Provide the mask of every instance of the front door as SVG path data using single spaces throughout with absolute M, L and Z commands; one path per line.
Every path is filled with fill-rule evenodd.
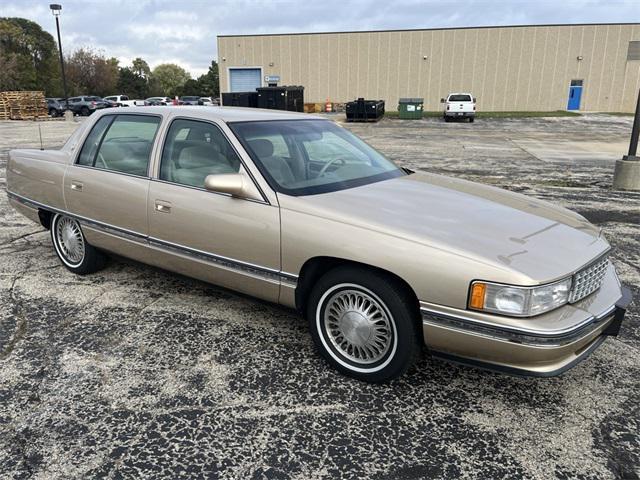
M 280 219 L 278 206 L 270 204 L 260 196 L 248 199 L 208 191 L 204 187 L 204 179 L 210 174 L 246 173 L 240 158 L 217 124 L 210 122 L 176 117 L 171 123 L 165 137 L 157 177 L 150 182 L 148 209 L 150 244 L 161 253 L 171 252 L 174 261 L 173 270 L 272 301 L 277 301 L 280 287 Z
M 572 80 L 570 85 L 568 103 L 567 110 L 579 110 L 583 86 L 582 83 L 584 82 L 581 80 Z

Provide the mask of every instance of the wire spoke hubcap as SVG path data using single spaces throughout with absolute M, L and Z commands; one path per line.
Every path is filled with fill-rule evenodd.
M 328 337 L 335 348 L 342 355 L 351 361 L 362 364 L 370 364 L 380 361 L 388 352 L 392 344 L 393 337 L 391 321 L 385 310 L 378 300 L 362 291 L 350 289 L 340 291 L 329 298 L 327 302 L 324 314 L 324 324 Z
M 56 225 L 56 238 L 60 251 L 67 261 L 74 264 L 81 263 L 84 257 L 85 251 L 85 246 L 83 236 L 79 224 L 73 219 L 66 217 L 61 217 Z

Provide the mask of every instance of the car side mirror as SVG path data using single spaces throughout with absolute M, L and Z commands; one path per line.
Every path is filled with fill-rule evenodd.
M 224 193 L 236 197 L 262 200 L 262 197 L 252 181 L 241 173 L 230 173 L 228 174 L 215 174 L 209 175 L 205 178 L 204 185 L 206 190 L 218 193 Z
M 477 103 L 477 101 L 476 97 L 473 97 L 473 103 Z
M 445 99 L 443 98 L 441 98 L 440 101 L 440 103 L 445 103 Z

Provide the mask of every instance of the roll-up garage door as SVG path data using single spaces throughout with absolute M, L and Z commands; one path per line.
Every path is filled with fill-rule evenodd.
M 231 92 L 242 92 L 255 91 L 256 88 L 261 87 L 261 69 L 232 69 L 229 70 L 230 74 L 230 84 Z

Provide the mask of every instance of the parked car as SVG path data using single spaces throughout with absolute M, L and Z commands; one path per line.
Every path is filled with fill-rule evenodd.
M 68 99 L 69 108 L 73 113 L 78 115 L 87 116 L 97 110 L 102 109 L 107 107 L 107 105 L 100 97 L 94 96 L 80 96 L 78 97 L 72 97 Z
M 631 294 L 621 285 L 609 257 L 610 247 L 600 229 L 581 216 L 551 203 L 482 184 L 400 168 L 343 127 L 323 118 L 286 112 L 260 111 L 240 108 L 146 107 L 102 111 L 83 123 L 60 150 L 19 149 L 9 152 L 6 187 L 10 203 L 21 213 L 50 230 L 54 249 L 64 267 L 81 276 L 103 268 L 107 251 L 298 309 L 306 315 L 314 342 L 321 355 L 337 370 L 362 380 L 377 382 L 398 377 L 413 364 L 424 342 L 433 356 L 516 374 L 547 376 L 564 372 L 595 350 L 607 336 L 617 335 Z
M 114 102 L 121 107 L 140 106 L 144 106 L 144 100 L 130 100 L 128 96 L 124 95 L 112 95 L 104 98 L 107 100 Z
M 200 97 L 196 96 L 184 96 L 180 97 L 180 104 L 183 105 L 203 105 L 203 103 Z
M 105 98 L 104 98 L 100 100 L 105 103 L 105 108 L 112 108 L 119 107 L 119 106 L 116 101 L 108 100 Z
M 446 98 L 442 98 L 440 103 L 444 103 L 443 118 L 447 123 L 453 119 L 462 119 L 467 118 L 470 123 L 474 121 L 476 110 L 476 99 L 469 93 L 450 93 Z
M 63 115 L 65 108 L 63 103 L 62 105 L 58 99 L 50 98 L 46 98 L 47 107 L 49 115 L 54 118 Z
M 144 100 L 145 107 L 146 106 L 154 106 L 169 105 L 172 103 L 172 99 L 168 97 L 150 97 Z
M 209 106 L 218 106 L 219 104 L 218 100 L 216 98 L 208 97 L 200 97 L 200 101 L 202 102 L 202 105 Z

